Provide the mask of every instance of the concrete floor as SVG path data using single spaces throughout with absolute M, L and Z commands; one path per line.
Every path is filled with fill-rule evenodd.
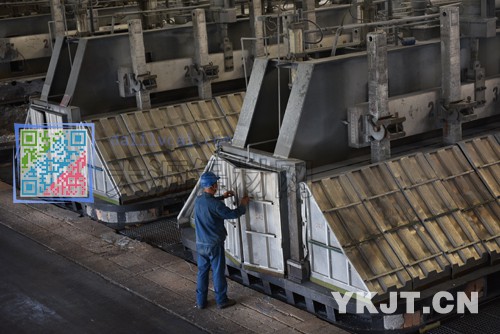
M 0 182 L 0 225 L 4 226 L 1 230 L 0 266 L 2 273 L 2 281 L 0 288 L 0 333 L 33 332 L 32 327 L 22 327 L 30 322 L 37 325 L 37 332 L 63 333 L 70 332 L 85 332 L 138 333 L 157 332 L 194 333 L 194 326 L 211 333 L 330 333 L 334 334 L 346 332 L 306 312 L 259 293 L 229 280 L 229 296 L 239 301 L 236 306 L 222 310 L 217 309 L 213 300 L 213 291 L 209 292 L 210 305 L 205 311 L 194 308 L 195 302 L 196 266 L 147 244 L 129 239 L 90 219 L 51 205 L 42 204 L 30 205 L 12 203 L 12 189 L 10 185 Z M 41 293 L 43 289 L 60 290 L 62 296 Z M 123 321 L 122 330 L 110 323 Z M 19 310 L 10 307 L 19 301 Z M 178 319 L 166 321 L 173 315 Z M 12 257 L 9 252 L 20 253 Z M 180 318 L 194 325 L 190 326 Z M 23 284 L 22 275 L 27 281 Z
M 158 306 L 106 280 L 102 277 L 80 266 L 4 225 L 0 225 L 0 266 L 2 273 L 0 284 L 0 332 L 7 333 L 116 333 L 204 333 L 206 332 Z

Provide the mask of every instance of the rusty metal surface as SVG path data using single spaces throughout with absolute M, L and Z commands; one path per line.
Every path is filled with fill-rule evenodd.
M 95 127 L 95 142 L 111 176 L 114 180 L 120 194 L 124 200 L 131 199 L 148 194 L 153 187 L 154 189 L 154 183 L 151 177 L 147 172 L 146 166 L 140 155 L 136 145 L 128 144 L 133 142 L 131 137 L 122 118 L 118 115 L 104 118 L 94 121 Z
M 233 132 L 235 131 L 239 116 L 240 111 L 243 104 L 243 101 L 245 96 L 245 92 L 241 92 L 237 93 L 231 94 L 215 97 L 215 100 L 219 107 L 223 112 Z
M 227 115 L 221 110 L 215 100 L 199 101 L 147 110 L 127 113 L 91 120 L 96 126 L 96 141 L 97 149 L 103 157 L 104 162 L 116 184 L 123 203 L 154 196 L 186 190 L 193 186 L 215 149 L 218 141 L 231 139 L 234 133 L 228 118 L 237 118 L 242 101 L 232 96 L 221 96 L 220 101 L 226 101 Z
M 423 154 L 419 153 L 405 156 L 385 162 L 372 165 L 310 183 L 312 194 L 344 252 L 371 291 L 383 293 L 392 288 L 414 288 L 457 275 L 498 260 L 500 252 L 500 204 L 496 196 L 500 193 L 499 152 L 498 142 L 492 137 L 484 137 Z
M 461 144 L 461 148 L 472 165 L 488 188 L 497 199 L 500 195 L 500 149 L 498 143 L 493 136 L 487 136 L 465 141 Z
M 390 289 L 411 288 L 411 278 L 389 244 L 371 218 L 368 211 L 359 198 L 353 186 L 346 175 L 341 175 L 337 177 L 324 179 L 311 184 L 311 190 L 315 199 L 326 218 L 330 227 L 350 261 L 358 272 L 370 291 L 382 293 Z

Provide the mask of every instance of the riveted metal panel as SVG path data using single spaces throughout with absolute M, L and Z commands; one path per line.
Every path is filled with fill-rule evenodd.
M 461 143 L 460 145 L 464 153 L 490 191 L 496 198 L 500 197 L 500 148 L 498 143 L 493 136 L 487 136 L 485 137 L 476 138 Z

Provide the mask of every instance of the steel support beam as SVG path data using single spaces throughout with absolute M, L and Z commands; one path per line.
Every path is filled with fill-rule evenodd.
M 251 29 L 255 39 L 251 53 L 254 58 L 261 57 L 265 55 L 264 46 L 263 25 L 263 21 L 259 17 L 263 14 L 262 7 L 262 2 L 259 0 L 252 0 L 249 7 L 250 11 L 250 15 Z
M 305 13 L 305 17 L 307 20 L 307 30 L 310 31 L 317 30 L 317 26 L 315 25 L 316 21 L 316 17 L 315 8 L 316 0 L 303 0 L 303 4 Z M 306 48 L 310 49 L 314 48 L 319 47 L 319 43 L 311 43 L 319 40 L 320 32 L 313 32 L 315 33 L 310 33 L 306 35 L 304 40 L 309 43 L 306 44 Z
M 371 158 L 372 162 L 379 162 L 387 159 L 391 156 L 390 142 L 385 127 L 378 124 L 379 119 L 390 116 L 388 105 L 388 78 L 387 55 L 387 40 L 385 32 L 374 32 L 367 34 L 368 75 L 368 84 L 369 116 L 368 125 L 371 129 L 372 138 L 371 145 Z
M 447 112 L 452 104 L 461 100 L 460 60 L 460 37 L 459 6 L 453 7 L 441 7 L 440 12 L 441 46 L 441 61 L 442 73 L 441 77 L 442 87 L 442 102 L 446 114 L 444 118 L 443 131 L 443 141 L 447 144 L 452 144 L 458 142 L 462 137 L 462 126 L 460 121 L 458 115 L 450 117 Z
M 204 9 L 195 9 L 192 13 L 193 31 L 194 35 L 195 53 L 194 61 L 196 65 L 200 68 L 205 65 L 209 64 L 208 39 L 206 24 L 205 11 Z M 200 98 L 205 99 L 210 99 L 212 96 L 211 82 L 209 80 L 205 80 L 203 77 L 198 80 L 198 94 Z
M 129 38 L 133 72 L 136 80 L 142 75 L 147 74 L 146 59 L 145 50 L 142 31 L 142 23 L 140 19 L 137 19 L 129 21 Z M 136 102 L 138 109 L 150 109 L 151 107 L 150 95 L 149 92 L 141 87 L 141 89 L 135 93 L 136 98 Z
M 54 33 L 53 37 L 55 38 L 66 35 L 65 34 L 65 28 L 63 12 L 63 7 L 61 3 L 61 0 L 51 0 L 51 7 L 52 19 L 54 23 Z

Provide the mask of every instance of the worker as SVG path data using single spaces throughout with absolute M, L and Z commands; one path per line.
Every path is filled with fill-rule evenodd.
M 227 191 L 221 196 L 215 197 L 218 187 L 218 180 L 221 179 L 212 172 L 204 172 L 200 179 L 200 185 L 203 191 L 197 198 L 195 203 L 194 210 L 196 237 L 197 260 L 198 268 L 196 298 L 197 308 L 204 309 L 207 305 L 207 298 L 209 279 L 209 271 L 211 266 L 213 273 L 213 282 L 215 293 L 217 308 L 222 309 L 236 304 L 236 301 L 227 297 L 227 282 L 225 276 L 225 258 L 224 243 L 227 233 L 224 224 L 224 219 L 236 219 L 245 213 L 249 200 L 248 196 L 241 198 L 239 206 L 235 209 L 231 209 L 224 204 L 223 199 L 234 196 L 234 191 Z

